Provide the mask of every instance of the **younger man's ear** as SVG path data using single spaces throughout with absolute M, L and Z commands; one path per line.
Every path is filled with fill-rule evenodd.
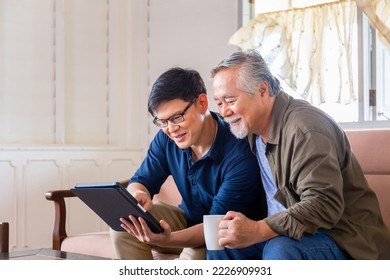
M 200 94 L 198 98 L 199 99 L 199 103 L 202 109 L 202 112 L 205 112 L 208 108 L 208 99 L 206 94 Z

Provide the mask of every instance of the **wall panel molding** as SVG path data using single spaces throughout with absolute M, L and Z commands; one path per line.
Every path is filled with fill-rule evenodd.
M 54 207 L 53 203 L 45 199 L 45 193 L 50 190 L 59 189 L 68 189 L 78 182 L 119 181 L 129 178 L 135 172 L 143 157 L 143 152 L 139 150 L 114 149 L 105 147 L 99 148 L 73 148 L 67 147 L 62 149 L 34 148 L 24 149 L 20 148 L 0 149 L 0 175 L 2 179 L 0 202 L 0 220 L 10 222 L 10 250 L 19 250 L 27 248 L 51 247 L 51 237 L 54 219 Z M 69 207 L 67 225 L 69 234 L 75 234 L 85 231 L 93 231 L 108 230 L 107 226 L 88 208 L 79 200 L 75 199 L 66 203 Z

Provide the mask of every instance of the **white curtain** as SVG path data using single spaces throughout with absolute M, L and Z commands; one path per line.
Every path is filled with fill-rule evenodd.
M 356 4 L 351 1 L 341 1 L 334 3 L 330 3 L 313 6 L 263 14 L 259 14 L 245 26 L 236 32 L 231 38 L 230 43 L 244 49 L 258 49 L 270 67 L 272 72 L 283 80 L 298 94 L 313 104 L 318 105 L 324 102 L 335 102 L 343 104 L 348 104 L 356 100 L 353 83 L 352 62 L 352 50 L 356 20 Z
M 324 102 L 336 102 L 342 104 L 348 104 L 356 100 L 353 83 L 352 60 L 352 45 L 356 28 L 356 6 L 354 1 L 327 1 L 334 2 L 301 8 L 296 8 L 283 11 L 259 14 L 252 20 L 233 35 L 229 43 L 238 46 L 243 49 L 258 49 L 270 67 L 272 72 L 286 82 L 294 91 L 313 104 L 318 105 Z M 303 1 L 297 1 L 301 7 L 304 5 Z M 312 0 L 305 2 L 313 4 Z

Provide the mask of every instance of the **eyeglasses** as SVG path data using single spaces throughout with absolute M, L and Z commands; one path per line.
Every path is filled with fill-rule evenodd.
M 195 96 L 185 108 L 181 113 L 176 114 L 172 116 L 167 119 L 158 119 L 156 116 L 153 121 L 153 122 L 156 126 L 160 128 L 164 128 L 168 126 L 168 121 L 174 124 L 179 124 L 183 122 L 184 120 L 184 115 L 194 103 L 197 100 L 198 96 Z

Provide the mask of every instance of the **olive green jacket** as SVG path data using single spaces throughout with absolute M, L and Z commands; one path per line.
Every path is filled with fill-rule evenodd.
M 352 151 L 345 133 L 329 116 L 303 100 L 294 99 L 282 91 L 276 98 L 272 112 L 270 128 L 267 141 L 266 152 L 277 187 L 275 198 L 288 209 L 270 216 L 265 219 L 267 223 L 272 229 L 280 234 L 299 240 L 306 234 L 313 234 L 318 230 L 322 230 L 328 233 L 342 249 L 346 251 L 353 259 L 390 259 L 390 235 L 385 226 L 382 219 L 378 202 L 374 192 L 370 189 L 359 164 Z M 251 135 L 249 140 L 255 153 L 255 137 Z

